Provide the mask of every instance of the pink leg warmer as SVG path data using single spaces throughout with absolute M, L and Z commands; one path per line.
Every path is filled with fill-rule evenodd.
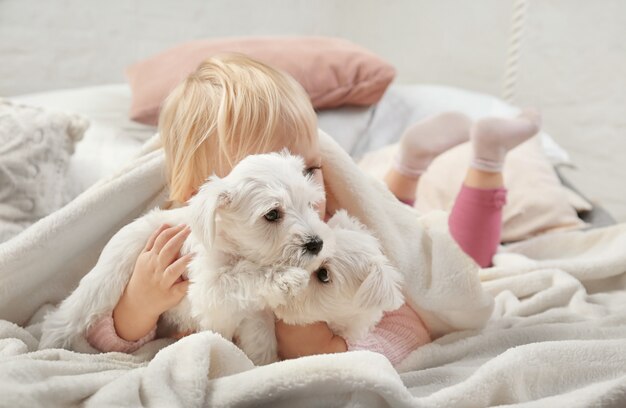
M 502 217 L 502 208 L 506 202 L 506 189 L 502 188 L 494 189 L 481 189 L 468 187 L 463 185 L 457 197 L 449 218 L 449 225 L 450 233 L 465 253 L 471 257 L 482 267 L 488 267 L 492 265 L 492 260 L 500 241 Z

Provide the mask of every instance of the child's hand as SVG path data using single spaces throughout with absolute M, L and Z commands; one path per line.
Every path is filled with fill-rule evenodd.
M 182 225 L 175 227 L 168 227 L 164 225 L 154 232 L 143 251 L 138 258 L 132 275 L 125 292 L 126 296 L 132 299 L 135 304 L 143 309 L 145 313 L 157 317 L 179 303 L 186 294 L 188 282 L 182 279 L 182 275 L 185 271 L 187 264 L 191 258 L 191 253 L 180 258 L 180 250 L 185 240 L 189 235 L 190 229 Z
M 277 319 L 275 329 L 278 345 L 278 354 L 280 359 L 288 359 L 317 354 L 321 354 L 343 352 L 347 351 L 347 346 L 345 340 L 339 336 L 335 336 L 325 322 L 320 322 L 304 326 L 289 325 Z
M 185 271 L 187 264 L 191 258 L 190 253 L 180 258 L 180 250 L 191 230 L 183 225 L 175 227 L 164 225 L 153 233 L 136 262 L 134 270 L 129 282 L 113 313 L 115 328 L 119 337 L 129 341 L 134 341 L 143 337 L 153 328 L 161 314 L 178 304 L 186 294 L 189 282 L 182 279 L 182 275 Z

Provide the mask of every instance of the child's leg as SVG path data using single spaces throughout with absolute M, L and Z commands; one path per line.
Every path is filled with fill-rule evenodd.
M 470 139 L 473 145 L 474 155 L 461 190 L 457 197 L 449 218 L 450 232 L 461 248 L 482 267 L 490 266 L 500 240 L 502 212 L 502 208 L 506 200 L 506 193 L 501 172 L 506 153 L 538 132 L 540 125 L 540 116 L 535 111 L 527 111 L 514 119 L 487 118 L 478 121 L 471 131 Z
M 449 228 L 451 234 L 460 247 L 482 267 L 490 266 L 494 255 L 500 242 L 502 217 L 502 208 L 506 201 L 506 190 L 503 185 L 501 173 L 491 173 L 476 169 L 469 168 L 466 179 L 457 196 L 449 217 Z
M 401 139 L 398 153 L 395 158 L 393 165 L 385 176 L 385 182 L 393 194 L 402 202 L 412 205 L 415 199 L 417 185 L 420 176 L 426 169 L 435 157 L 458 144 L 468 140 L 471 121 L 467 116 L 457 112 L 447 112 L 427 118 L 413 125 L 406 130 Z

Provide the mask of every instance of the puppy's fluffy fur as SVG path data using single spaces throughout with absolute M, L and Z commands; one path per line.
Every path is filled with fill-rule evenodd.
M 165 211 L 156 209 L 120 230 L 105 247 L 96 265 L 81 281 L 77 289 L 53 312 L 44 320 L 40 348 L 60 347 L 77 349 L 88 327 L 100 318 L 113 310 L 129 280 L 136 261 L 151 233 L 163 223 L 174 225 L 184 223 L 191 227 L 192 232 L 185 242 L 182 253 L 193 252 L 195 256 L 188 266 L 189 289 L 186 297 L 177 307 L 163 314 L 163 321 L 179 330 L 212 330 L 231 340 L 236 333 L 240 345 L 255 363 L 262 364 L 275 360 L 276 348 L 272 319 L 267 318 L 267 310 L 288 302 L 310 283 L 310 270 L 315 270 L 333 247 L 332 230 L 320 220 L 313 206 L 324 196 L 321 188 L 303 174 L 304 166 L 302 159 L 283 153 L 248 156 L 224 178 L 212 177 L 186 207 Z
M 290 324 L 302 325 L 322 321 L 327 322 L 332 331 L 350 342 L 356 341 L 364 336 L 380 321 L 384 312 L 398 309 L 404 303 L 404 297 L 401 291 L 403 280 L 401 275 L 391 264 L 381 251 L 379 242 L 357 219 L 340 210 L 335 213 L 328 223 L 333 229 L 336 243 L 330 255 L 326 257 L 318 269 L 312 274 L 311 281 L 298 295 L 287 302 L 276 307 L 274 311 L 277 317 Z

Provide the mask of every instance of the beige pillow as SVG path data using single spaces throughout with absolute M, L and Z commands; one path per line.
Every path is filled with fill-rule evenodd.
M 508 194 L 507 203 L 503 209 L 503 221 L 502 242 L 517 241 L 549 231 L 560 229 L 583 228 L 586 224 L 578 218 L 576 211 L 570 203 L 569 193 L 561 184 L 553 168 L 541 149 L 538 138 L 534 137 L 516 148 L 508 154 L 503 173 Z M 446 152 L 437 158 L 421 178 L 419 183 L 415 206 L 417 210 L 424 213 L 436 209 L 450 210 L 463 182 L 470 159 L 471 147 L 469 142 L 460 145 Z M 396 144 L 368 154 L 359 163 L 360 167 L 377 178 L 383 178 L 397 149 Z
M 156 125 L 161 104 L 174 87 L 195 69 L 205 59 L 216 54 L 230 52 L 242 53 L 287 72 L 300 82 L 310 96 L 314 107 L 318 109 L 332 108 L 347 105 L 367 106 L 377 102 L 381 97 L 395 76 L 395 69 L 381 58 L 364 48 L 343 39 L 320 37 L 252 37 L 194 41 L 185 43 L 130 66 L 127 70 L 127 76 L 132 92 L 131 119 L 147 124 Z

